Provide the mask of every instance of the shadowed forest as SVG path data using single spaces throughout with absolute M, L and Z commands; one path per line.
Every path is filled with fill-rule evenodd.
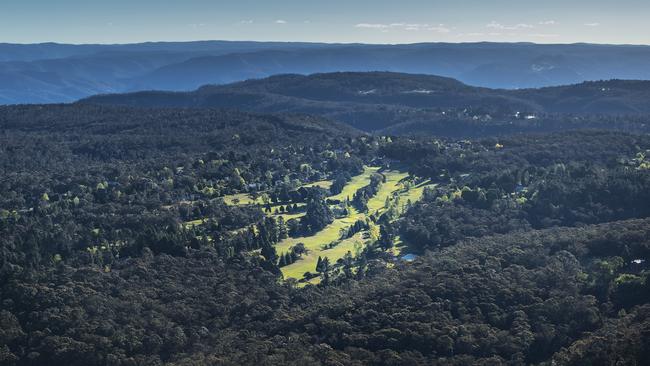
M 586 128 L 518 134 L 487 133 L 470 138 L 370 133 L 321 117 L 292 114 L 264 114 L 218 109 L 126 107 L 82 103 L 70 105 L 0 106 L 0 365 L 252 365 L 525 365 L 640 365 L 650 358 L 650 159 L 650 136 L 642 132 Z

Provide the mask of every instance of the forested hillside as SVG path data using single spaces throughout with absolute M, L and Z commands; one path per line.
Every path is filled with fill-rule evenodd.
M 3 259 L 15 264 L 38 264 L 51 261 L 53 255 L 66 256 L 80 250 L 103 246 L 118 251 L 135 239 L 152 240 L 149 235 L 139 235 L 133 231 L 148 233 L 159 225 L 169 225 L 180 216 L 190 218 L 195 212 L 220 216 L 225 222 L 218 224 L 220 231 L 236 229 L 259 217 L 253 210 L 231 207 L 210 199 L 233 193 L 264 190 L 281 183 L 290 186 L 326 178 L 336 172 L 358 173 L 363 162 L 357 158 L 337 159 L 335 155 L 324 161 L 320 157 L 334 147 L 354 149 L 348 143 L 357 132 L 331 122 L 309 117 L 258 116 L 244 113 L 208 110 L 159 110 L 106 107 L 53 105 L 49 106 L 7 107 L 0 109 L 2 128 L 2 218 L 6 231 L 3 238 L 6 249 Z M 188 237 L 188 233 L 172 231 L 173 235 Z M 191 204 L 201 197 L 199 207 Z
M 177 107 L 230 108 L 269 113 L 305 113 L 322 116 L 348 124 L 356 128 L 381 134 L 413 134 L 455 137 L 477 137 L 525 132 L 545 132 L 581 128 L 602 128 L 639 131 L 648 131 L 650 83 L 646 81 L 611 80 L 537 89 L 507 90 L 472 87 L 453 79 L 435 76 L 380 72 L 358 73 L 347 72 L 308 75 L 283 75 L 225 85 L 209 85 L 188 93 L 155 91 L 126 94 L 99 95 L 85 99 L 79 103 L 156 107 Z
M 147 90 L 189 91 L 206 84 L 224 84 L 255 78 L 263 78 L 278 74 L 308 74 L 344 71 L 357 72 L 384 71 L 445 76 L 457 79 L 470 85 L 505 89 L 533 88 L 571 84 L 597 80 L 620 79 L 649 80 L 650 76 L 647 66 L 650 61 L 650 47 L 630 45 L 576 44 L 494 43 L 489 42 L 465 43 L 361 44 L 279 42 L 196 41 L 192 42 L 153 42 L 129 44 L 94 44 L 78 45 L 49 43 L 39 44 L 0 44 L 0 104 L 41 103 L 56 103 L 69 102 L 100 93 L 120 93 Z
M 8 365 L 462 365 L 642 365 L 650 356 L 650 135 L 601 130 L 555 132 L 466 139 L 368 134 L 331 120 L 304 115 L 268 115 L 219 109 L 105 106 L 74 104 L 0 107 L 0 365 Z M 466 88 L 461 83 L 435 78 L 439 82 Z

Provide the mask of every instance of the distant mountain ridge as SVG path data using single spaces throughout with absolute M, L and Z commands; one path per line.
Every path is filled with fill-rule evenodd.
M 500 120 L 506 122 L 521 118 L 535 119 L 549 115 L 635 115 L 642 116 L 650 114 L 650 81 L 635 81 L 617 80 L 588 82 L 565 86 L 516 90 L 494 89 L 470 86 L 454 79 L 445 77 L 384 72 L 372 72 L 364 73 L 345 72 L 337 73 L 314 74 L 307 76 L 292 74 L 272 76 L 268 78 L 244 81 L 226 85 L 208 85 L 191 92 L 164 92 L 158 91 L 123 94 L 100 95 L 84 99 L 79 103 L 153 107 L 230 108 L 266 113 L 297 113 L 318 115 L 347 123 L 359 129 L 376 132 L 385 129 L 396 131 L 397 126 L 419 124 L 435 121 L 484 120 L 490 123 Z
M 80 57 L 91 55 L 115 53 L 148 52 L 210 52 L 214 54 L 221 54 L 237 52 L 247 52 L 270 49 L 283 48 L 289 45 L 296 48 L 307 47 L 320 47 L 327 44 L 321 43 L 293 42 L 271 42 L 211 40 L 207 41 L 165 42 L 150 42 L 126 44 L 65 44 L 52 42 L 33 44 L 22 44 L 0 43 L 0 61 L 29 61 L 73 57 Z
M 206 84 L 224 84 L 255 78 L 262 78 L 278 74 L 306 74 L 348 71 L 356 72 L 385 71 L 447 76 L 467 84 L 493 88 L 531 88 L 579 83 L 584 81 L 607 79 L 650 79 L 650 46 L 576 44 L 554 45 L 523 43 L 429 43 L 397 45 L 202 41 L 198 42 L 161 42 L 121 45 L 64 45 L 54 44 L 22 45 L 0 44 L 0 104 L 69 102 L 95 94 L 129 92 L 143 90 L 189 91 Z

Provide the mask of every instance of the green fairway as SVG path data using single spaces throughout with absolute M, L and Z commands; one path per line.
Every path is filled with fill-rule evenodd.
M 368 232 L 360 232 L 351 238 L 340 241 L 334 248 L 324 248 L 328 244 L 340 240 L 342 231 L 346 230 L 358 220 L 367 220 L 367 215 L 350 206 L 348 216 L 336 219 L 315 235 L 302 237 L 288 238 L 281 241 L 275 247 L 278 254 L 282 254 L 290 251 L 292 247 L 299 243 L 303 243 L 307 251 L 298 261 L 281 268 L 285 278 L 301 279 L 306 271 L 314 273 L 318 257 L 328 257 L 332 265 L 349 252 L 354 256 L 357 250 L 363 248 L 365 241 L 361 238 Z M 387 199 L 392 200 L 395 195 L 399 195 L 400 213 L 408 201 L 415 202 L 421 198 L 424 188 L 432 185 L 428 182 L 424 182 L 406 189 L 406 185 L 402 181 L 409 177 L 408 173 L 394 170 L 382 171 L 386 179 L 380 186 L 377 194 L 368 200 L 368 214 L 380 213 L 384 210 Z M 347 198 L 352 199 L 357 190 L 369 184 L 371 175 L 380 171 L 379 167 L 366 167 L 362 173 L 352 178 L 340 193 L 329 197 L 333 200 L 343 201 Z M 239 205 L 264 204 L 259 196 L 255 201 L 246 193 L 237 194 L 224 196 L 224 201 L 231 205 Z M 286 221 L 293 218 L 297 219 L 305 215 L 305 212 L 295 213 L 276 213 L 276 209 L 283 205 L 273 204 L 271 213 L 267 213 L 268 216 L 281 217 Z M 305 187 L 317 187 L 329 188 L 333 181 L 325 180 L 302 185 Z M 186 227 L 202 224 L 203 220 L 196 220 L 185 223 Z M 320 278 L 315 278 L 309 283 L 316 283 Z M 299 208 L 305 204 L 298 204 Z
M 350 238 L 342 241 L 336 246 L 332 248 L 326 249 L 313 250 L 302 256 L 301 259 L 290 265 L 281 268 L 282 271 L 285 278 L 294 278 L 298 279 L 302 278 L 304 273 L 307 272 L 316 273 L 316 265 L 319 256 L 323 257 L 328 257 L 331 263 L 333 264 L 339 259 L 344 257 L 349 251 L 355 257 L 357 248 L 363 248 L 364 244 L 364 240 L 362 239 L 363 231 Z M 314 284 L 321 280 L 318 277 L 311 280 L 310 283 Z
M 328 257 L 331 264 L 344 256 L 349 249 L 354 254 L 353 248 L 354 244 L 348 239 L 343 241 L 333 248 L 324 250 L 323 246 L 340 239 L 342 230 L 346 230 L 359 219 L 365 220 L 366 216 L 350 206 L 350 212 L 347 217 L 336 219 L 322 230 L 315 235 L 304 237 L 288 238 L 278 243 L 275 247 L 278 254 L 288 252 L 295 245 L 302 242 L 309 253 L 303 255 L 299 260 L 288 266 L 282 267 L 282 271 L 285 278 L 292 278 L 301 279 L 304 273 L 308 271 L 314 273 L 317 260 L 319 256 Z
M 248 193 L 238 193 L 240 194 L 235 194 L 223 196 L 224 202 L 229 205 L 242 205 L 259 204 L 263 204 L 261 197 L 257 197 L 257 199 L 253 200 Z
M 291 219 L 298 219 L 306 215 L 304 214 L 306 213 L 302 212 L 300 213 L 291 213 L 275 214 L 271 215 L 272 217 L 277 218 L 281 217 L 283 218 L 285 222 Z
M 292 204 L 289 203 L 285 204 L 275 204 L 270 206 L 272 214 L 276 214 L 280 212 L 275 212 L 282 206 L 286 208 L 289 205 L 294 206 L 301 208 L 306 206 L 306 204 L 304 203 L 300 203 Z M 266 207 L 262 207 L 263 209 Z
M 421 199 L 425 188 L 433 188 L 437 186 L 437 184 L 432 184 L 429 180 L 421 183 L 416 186 L 411 187 L 408 191 L 400 193 L 400 201 L 402 205 L 406 205 L 408 201 L 415 203 Z
M 293 264 L 281 268 L 285 278 L 302 278 L 304 273 L 308 271 L 314 273 L 318 257 L 328 257 L 331 263 L 335 263 L 338 259 L 343 258 L 349 251 L 352 255 L 356 255 L 356 248 L 363 248 L 365 242 L 362 238 L 365 232 L 358 233 L 351 238 L 342 241 L 333 248 L 324 249 L 325 245 L 340 239 L 342 230 L 346 230 L 358 220 L 366 220 L 366 214 L 358 212 L 355 208 L 351 207 L 348 217 L 336 219 L 322 230 L 314 235 L 305 237 L 287 238 L 276 245 L 276 250 L 279 254 L 287 252 L 296 244 L 303 243 L 308 252 Z M 369 212 L 374 213 L 383 209 L 387 198 L 404 188 L 400 181 L 408 176 L 407 173 L 396 171 L 385 171 L 386 182 L 381 185 L 377 194 L 368 201 Z M 343 200 L 348 197 L 352 197 L 358 189 L 370 184 L 370 176 L 378 171 L 379 167 L 366 167 L 361 175 L 356 176 L 346 185 L 341 193 L 330 197 L 330 199 Z M 403 193 L 413 198 L 421 196 L 423 187 L 419 187 Z M 317 278 L 309 282 L 314 283 Z
M 350 238 L 342 241 L 334 247 L 328 249 L 322 248 L 327 244 L 340 239 L 342 230 L 347 229 L 358 220 L 366 220 L 367 216 L 350 206 L 350 211 L 347 217 L 336 219 L 322 230 L 314 235 L 305 237 L 287 238 L 276 245 L 276 251 L 280 254 L 290 251 L 291 247 L 299 243 L 303 243 L 308 252 L 293 264 L 281 268 L 285 278 L 301 279 L 306 271 L 314 273 L 318 257 L 328 257 L 332 264 L 345 256 L 348 251 L 354 256 L 357 248 L 363 248 L 365 241 L 361 238 L 365 232 L 361 232 Z M 429 180 L 408 188 L 401 181 L 408 177 L 408 173 L 397 171 L 385 171 L 381 173 L 386 177 L 386 182 L 382 183 L 377 194 L 368 201 L 368 213 L 382 212 L 385 207 L 387 198 L 398 195 L 400 200 L 400 214 L 408 201 L 415 202 L 421 198 L 425 187 L 435 187 Z M 357 190 L 370 183 L 370 176 L 380 169 L 377 167 L 365 167 L 363 173 L 355 177 L 346 185 L 341 193 L 330 197 L 330 199 L 343 200 L 348 197 L 352 197 Z M 318 282 L 321 278 L 317 277 L 308 282 L 313 284 Z M 399 249 L 395 248 L 396 254 Z
M 356 191 L 370 183 L 370 176 L 381 168 L 377 167 L 365 167 L 363 173 L 352 178 L 352 179 L 344 188 L 341 193 L 330 197 L 329 198 L 333 200 L 337 200 L 342 201 L 349 197 L 351 199 Z
M 332 181 L 330 180 L 321 180 L 323 181 L 319 181 L 302 185 L 301 187 L 309 188 L 310 187 L 320 187 L 325 189 L 329 189 L 331 187 L 332 183 Z
M 396 171 L 384 171 L 383 173 L 386 178 L 386 182 L 382 183 L 379 190 L 377 194 L 369 200 L 367 204 L 369 213 L 373 213 L 380 211 L 384 208 L 386 202 L 386 198 L 392 196 L 393 192 L 400 190 L 402 186 L 399 181 L 409 176 L 405 173 Z
M 346 229 L 353 224 L 359 219 L 365 219 L 365 215 L 357 212 L 354 208 L 350 208 L 350 215 L 344 218 L 336 219 L 315 235 L 304 237 L 286 238 L 275 246 L 276 250 L 279 254 L 282 253 L 287 252 L 290 248 L 298 243 L 303 243 L 309 251 L 320 251 L 322 246 L 340 238 L 342 229 Z
M 223 196 L 224 202 L 229 205 L 237 205 L 239 206 L 255 204 L 263 205 L 262 194 L 265 192 L 258 192 L 258 196 L 256 199 L 252 199 L 249 193 L 242 193 L 227 195 Z M 315 182 L 308 183 L 301 185 L 296 188 L 306 187 L 304 188 L 315 187 L 320 187 L 325 189 L 329 189 L 332 184 L 332 180 L 323 180 Z M 272 208 L 281 206 L 279 204 L 275 204 Z M 303 204 L 297 204 L 300 206 Z
M 298 219 L 305 215 L 305 212 L 285 213 L 276 212 L 280 206 L 287 207 L 290 203 L 275 204 L 271 205 L 271 212 L 266 212 L 260 191 L 256 199 L 252 198 L 249 193 L 243 193 L 228 195 L 221 197 L 227 205 L 245 206 L 250 205 L 259 205 L 266 215 L 276 218 L 281 217 L 285 220 L 285 222 L 291 219 Z M 332 180 L 322 180 L 315 182 L 309 183 L 299 186 L 302 187 L 320 187 L 328 190 L 332 184 Z M 181 226 L 187 229 L 204 224 L 209 218 L 203 218 L 182 223 Z M 305 203 L 296 203 L 296 207 L 304 207 Z M 180 203 L 188 204 L 192 204 L 192 201 L 183 201 Z

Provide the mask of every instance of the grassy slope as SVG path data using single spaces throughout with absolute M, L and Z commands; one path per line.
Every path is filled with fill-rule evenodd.
M 243 206 L 256 204 L 259 205 L 264 205 L 261 196 L 254 200 L 253 200 L 248 193 L 240 193 L 236 194 L 226 195 L 222 197 L 227 205 L 232 205 Z M 287 213 L 279 214 L 274 214 L 275 210 L 281 206 L 287 206 L 287 204 L 275 204 L 271 206 L 272 214 L 267 213 L 267 215 L 275 217 L 283 217 L 285 221 L 294 218 L 299 218 L 305 215 L 303 213 L 295 213 L 291 214 Z M 328 180 L 324 180 L 302 185 L 302 187 L 321 187 L 327 190 L 332 185 L 332 181 Z M 183 223 L 184 227 L 189 227 L 203 224 L 205 219 L 198 219 Z M 305 203 L 300 203 L 296 206 L 301 207 L 305 206 Z
M 365 167 L 364 172 L 361 174 L 352 178 L 352 179 L 344 188 L 341 193 L 330 197 L 330 199 L 342 201 L 349 197 L 351 201 L 353 196 L 357 190 L 369 184 L 371 175 L 376 172 L 381 168 L 377 167 Z
M 285 278 L 302 278 L 304 273 L 308 271 L 315 272 L 315 268 L 318 256 L 327 256 L 333 262 L 344 256 L 349 249 L 353 252 L 353 245 L 346 240 L 335 247 L 327 250 L 323 250 L 322 246 L 330 243 L 340 238 L 342 229 L 346 229 L 360 219 L 365 219 L 365 214 L 359 212 L 351 206 L 348 217 L 336 219 L 322 230 L 315 235 L 306 237 L 287 238 L 276 245 L 276 251 L 280 254 L 289 251 L 291 247 L 299 243 L 303 243 L 309 252 L 299 260 L 292 264 L 282 268 Z M 379 167 L 365 167 L 364 172 L 356 176 L 346 185 L 341 193 L 330 197 L 331 199 L 343 201 L 348 197 L 351 198 L 357 190 L 369 184 L 371 175 L 379 170 Z
M 223 196 L 224 202 L 229 205 L 235 205 L 234 200 L 238 200 L 237 205 L 263 204 L 261 197 L 258 197 L 255 201 L 250 197 L 248 193 L 238 193 L 240 194 L 235 194 Z M 332 181 L 328 180 L 319 181 L 305 184 L 301 186 L 306 188 L 313 187 L 321 187 L 327 189 L 332 185 Z
M 321 180 L 323 181 L 319 181 L 307 184 L 302 185 L 302 187 L 308 188 L 311 187 L 320 187 L 325 189 L 329 189 L 331 186 L 333 182 L 330 180 Z
M 392 193 L 402 188 L 402 187 L 399 181 L 409 176 L 407 175 L 409 174 L 396 171 L 385 171 L 383 173 L 386 178 L 386 182 L 381 185 L 379 190 L 377 194 L 369 200 L 367 204 L 369 213 L 373 213 L 379 211 L 384 208 L 387 197 L 391 197 Z
M 301 278 L 305 271 L 314 271 L 317 258 L 323 251 L 321 247 L 332 242 L 340 238 L 342 229 L 346 229 L 353 224 L 359 219 L 365 219 L 365 215 L 356 211 L 354 208 L 351 208 L 348 217 L 337 219 L 315 235 L 304 237 L 288 238 L 282 241 L 275 246 L 278 253 L 288 252 L 290 248 L 298 243 L 303 243 L 308 250 L 310 254 L 303 255 L 302 259 L 291 265 L 282 268 L 286 277 L 292 277 Z M 306 264 L 309 269 L 301 271 L 297 268 L 303 268 Z M 335 261 L 339 258 L 330 257 L 330 259 Z
M 248 193 L 238 193 L 240 194 L 235 194 L 223 196 L 224 202 L 229 205 L 239 205 L 260 204 L 264 204 L 259 196 L 255 201 L 250 197 Z

